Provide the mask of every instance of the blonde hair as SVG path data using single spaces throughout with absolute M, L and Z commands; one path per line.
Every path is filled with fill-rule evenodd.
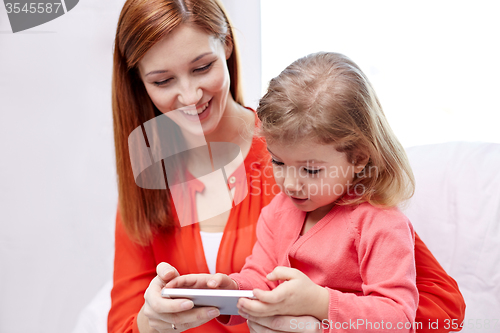
M 320 143 L 333 144 L 336 150 L 345 153 L 349 161 L 356 165 L 368 161 L 363 171 L 357 174 L 351 188 L 362 185 L 363 193 L 356 196 L 346 196 L 338 203 L 351 205 L 368 202 L 374 205 L 388 207 L 394 206 L 408 199 L 413 195 L 415 183 L 412 171 L 404 149 L 394 134 L 389 125 L 373 88 L 364 74 L 354 62 L 342 54 L 326 52 L 321 52 L 306 56 L 295 61 L 270 82 L 267 92 L 259 103 L 257 114 L 262 123 L 261 132 L 268 142 L 276 142 L 292 145 L 299 140 L 312 139 Z
M 175 213 L 172 209 L 170 190 L 154 190 L 142 188 L 136 185 L 130 163 L 128 137 L 134 129 L 161 114 L 153 104 L 138 73 L 137 65 L 149 49 L 181 24 L 191 24 L 211 35 L 220 39 L 226 47 L 232 48 L 232 53 L 226 61 L 230 77 L 230 92 L 236 103 L 243 104 L 243 100 L 239 54 L 232 26 L 222 4 L 217 0 L 128 0 L 124 5 L 118 21 L 114 47 L 112 90 L 112 100 L 114 135 L 118 181 L 119 209 L 124 227 L 131 238 L 141 244 L 149 243 L 154 232 L 160 230 L 172 230 Z M 181 131 L 173 121 L 174 131 Z

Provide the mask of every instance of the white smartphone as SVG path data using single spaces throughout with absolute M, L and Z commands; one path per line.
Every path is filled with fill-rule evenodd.
M 219 308 L 221 315 L 238 315 L 238 310 L 236 306 L 239 299 L 243 297 L 246 298 L 255 299 L 252 290 L 234 290 L 212 289 L 192 289 L 170 288 L 164 288 L 161 293 L 161 297 L 172 298 L 186 298 L 192 300 L 196 307 L 207 306 L 213 306 Z

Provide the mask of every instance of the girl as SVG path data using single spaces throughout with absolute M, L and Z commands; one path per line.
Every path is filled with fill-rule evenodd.
M 391 330 L 415 332 L 414 323 L 418 302 L 414 253 L 414 232 L 408 220 L 395 206 L 410 198 L 414 190 L 413 175 L 403 148 L 391 130 L 372 87 L 360 68 L 346 56 L 334 53 L 316 53 L 297 60 L 271 81 L 267 94 L 261 100 L 257 111 L 272 160 L 275 180 L 282 190 L 262 212 L 257 226 L 257 241 L 241 272 L 229 275 L 193 275 L 181 276 L 168 283 L 167 287 L 205 287 L 231 289 L 253 289 L 258 300 L 240 299 L 238 305 L 241 315 L 247 318 L 275 315 L 309 315 L 321 320 L 321 328 L 333 331 L 354 331 L 377 332 Z M 234 324 L 242 322 L 240 317 L 232 316 L 227 323 Z

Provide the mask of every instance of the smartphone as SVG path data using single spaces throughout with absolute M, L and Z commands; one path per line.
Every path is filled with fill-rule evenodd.
M 164 288 L 161 293 L 161 296 L 167 298 L 184 298 L 192 300 L 196 307 L 209 306 L 213 306 L 219 308 L 221 315 L 238 315 L 237 301 L 242 297 L 246 298 L 255 299 L 252 290 L 234 290 L 212 289 L 192 289 L 170 288 Z

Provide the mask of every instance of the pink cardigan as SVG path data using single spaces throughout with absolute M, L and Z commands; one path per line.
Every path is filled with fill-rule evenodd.
M 354 207 L 336 206 L 304 235 L 300 236 L 306 213 L 296 208 L 287 196 L 280 192 L 262 211 L 257 226 L 257 241 L 241 272 L 229 275 L 238 283 L 240 290 L 250 290 L 256 288 L 267 290 L 273 290 L 279 283 L 266 280 L 265 276 L 277 266 L 284 266 L 298 269 L 307 275 L 314 282 L 328 289 L 330 296 L 328 321 L 323 320 L 322 327 L 326 332 L 380 332 L 387 328 L 393 332 L 413 332 L 414 328 L 408 328 L 409 323 L 414 323 L 418 302 L 414 253 L 414 233 L 413 228 L 407 217 L 396 208 L 385 209 L 377 208 L 367 203 Z M 239 316 L 231 316 L 229 325 L 241 323 L 243 318 Z

